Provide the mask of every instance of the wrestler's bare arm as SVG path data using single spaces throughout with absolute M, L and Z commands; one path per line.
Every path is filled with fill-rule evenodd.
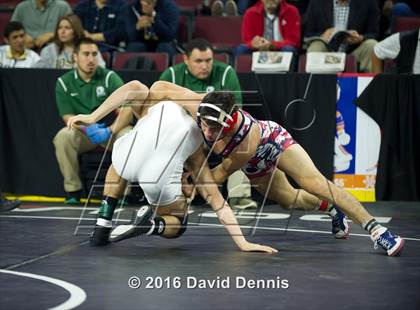
M 217 184 L 221 184 L 226 181 L 228 177 L 236 171 L 241 169 L 249 160 L 252 156 L 253 155 L 245 156 L 235 156 L 235 154 L 230 154 L 229 156 L 223 159 L 222 163 L 212 169 L 211 171 L 213 175 L 214 179 Z
M 199 105 L 205 94 L 199 94 L 192 91 L 188 89 L 172 83 L 164 81 L 157 81 L 151 86 L 150 91 L 149 99 L 151 102 L 151 104 L 166 100 L 173 101 L 181 106 L 185 109 L 191 114 L 194 119 L 196 119 L 196 115 Z
M 138 81 L 132 81 L 125 84 L 113 92 L 95 111 L 90 114 L 85 115 L 81 114 L 72 117 L 68 119 L 67 124 L 68 128 L 76 127 L 75 124 L 85 124 L 87 125 L 95 123 L 111 112 L 120 107 L 124 104 L 131 107 L 137 118 L 140 117 L 146 105 L 145 100 L 149 93 L 148 87 Z
M 248 242 L 244 237 L 237 221 L 228 203 L 224 199 L 220 192 L 216 183 L 215 183 L 207 163 L 202 146 L 187 160 L 186 164 L 188 169 L 191 170 L 193 178 L 196 184 L 196 188 L 202 196 L 211 206 L 216 213 L 220 222 L 223 224 L 230 235 L 239 248 L 243 251 L 259 251 L 271 253 L 275 253 L 278 251 L 270 247 Z

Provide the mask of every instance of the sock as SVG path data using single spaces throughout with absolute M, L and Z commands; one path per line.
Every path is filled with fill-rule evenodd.
M 337 212 L 333 204 L 325 200 L 321 200 L 318 207 L 318 210 L 323 211 L 327 213 L 332 217 L 334 217 L 337 213 Z
M 145 234 L 147 235 L 160 235 L 164 233 L 166 223 L 164 219 L 161 217 L 156 217 L 152 220 L 151 221 L 151 226 L 150 230 Z
M 96 224 L 100 226 L 108 227 L 112 227 L 112 218 L 116 207 L 118 203 L 118 199 L 116 199 L 112 197 L 106 196 L 102 201 L 100 206 L 98 218 Z
M 382 227 L 374 218 L 366 223 L 362 224 L 363 228 L 369 232 L 372 235 L 376 230 L 381 228 Z

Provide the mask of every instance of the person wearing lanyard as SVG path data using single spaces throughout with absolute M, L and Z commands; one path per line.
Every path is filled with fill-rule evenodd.
M 6 26 L 4 30 L 4 37 L 7 44 L 0 47 L 0 67 L 7 68 L 30 68 L 36 64 L 40 58 L 38 54 L 31 50 L 25 48 L 25 31 L 22 24 L 19 22 L 9 22 Z

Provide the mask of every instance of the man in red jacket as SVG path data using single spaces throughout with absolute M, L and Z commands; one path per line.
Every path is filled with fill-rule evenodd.
M 297 50 L 300 46 L 301 30 L 301 19 L 297 8 L 289 4 L 284 0 L 261 0 L 247 10 L 245 13 L 242 25 L 242 38 L 243 44 L 236 48 L 235 55 L 244 54 L 249 54 L 257 50 L 263 50 L 290 51 L 297 55 Z

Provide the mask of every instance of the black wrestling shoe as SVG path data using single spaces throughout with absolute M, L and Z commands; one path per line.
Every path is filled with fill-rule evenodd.
M 112 226 L 112 222 L 104 219 L 99 219 L 103 221 L 103 225 L 100 225 L 96 224 L 90 238 L 89 242 L 91 246 L 102 246 L 106 245 L 110 243 L 109 238 L 111 232 Z
M 130 225 L 120 225 L 115 228 L 111 233 L 110 240 L 112 242 L 118 242 L 122 240 L 138 236 L 147 232 L 151 229 L 152 224 L 150 220 L 153 214 L 153 210 L 151 206 L 145 205 L 138 210 L 134 211 L 132 220 Z
M 20 200 L 8 200 L 0 196 L 0 213 L 10 211 L 20 206 L 21 202 Z

